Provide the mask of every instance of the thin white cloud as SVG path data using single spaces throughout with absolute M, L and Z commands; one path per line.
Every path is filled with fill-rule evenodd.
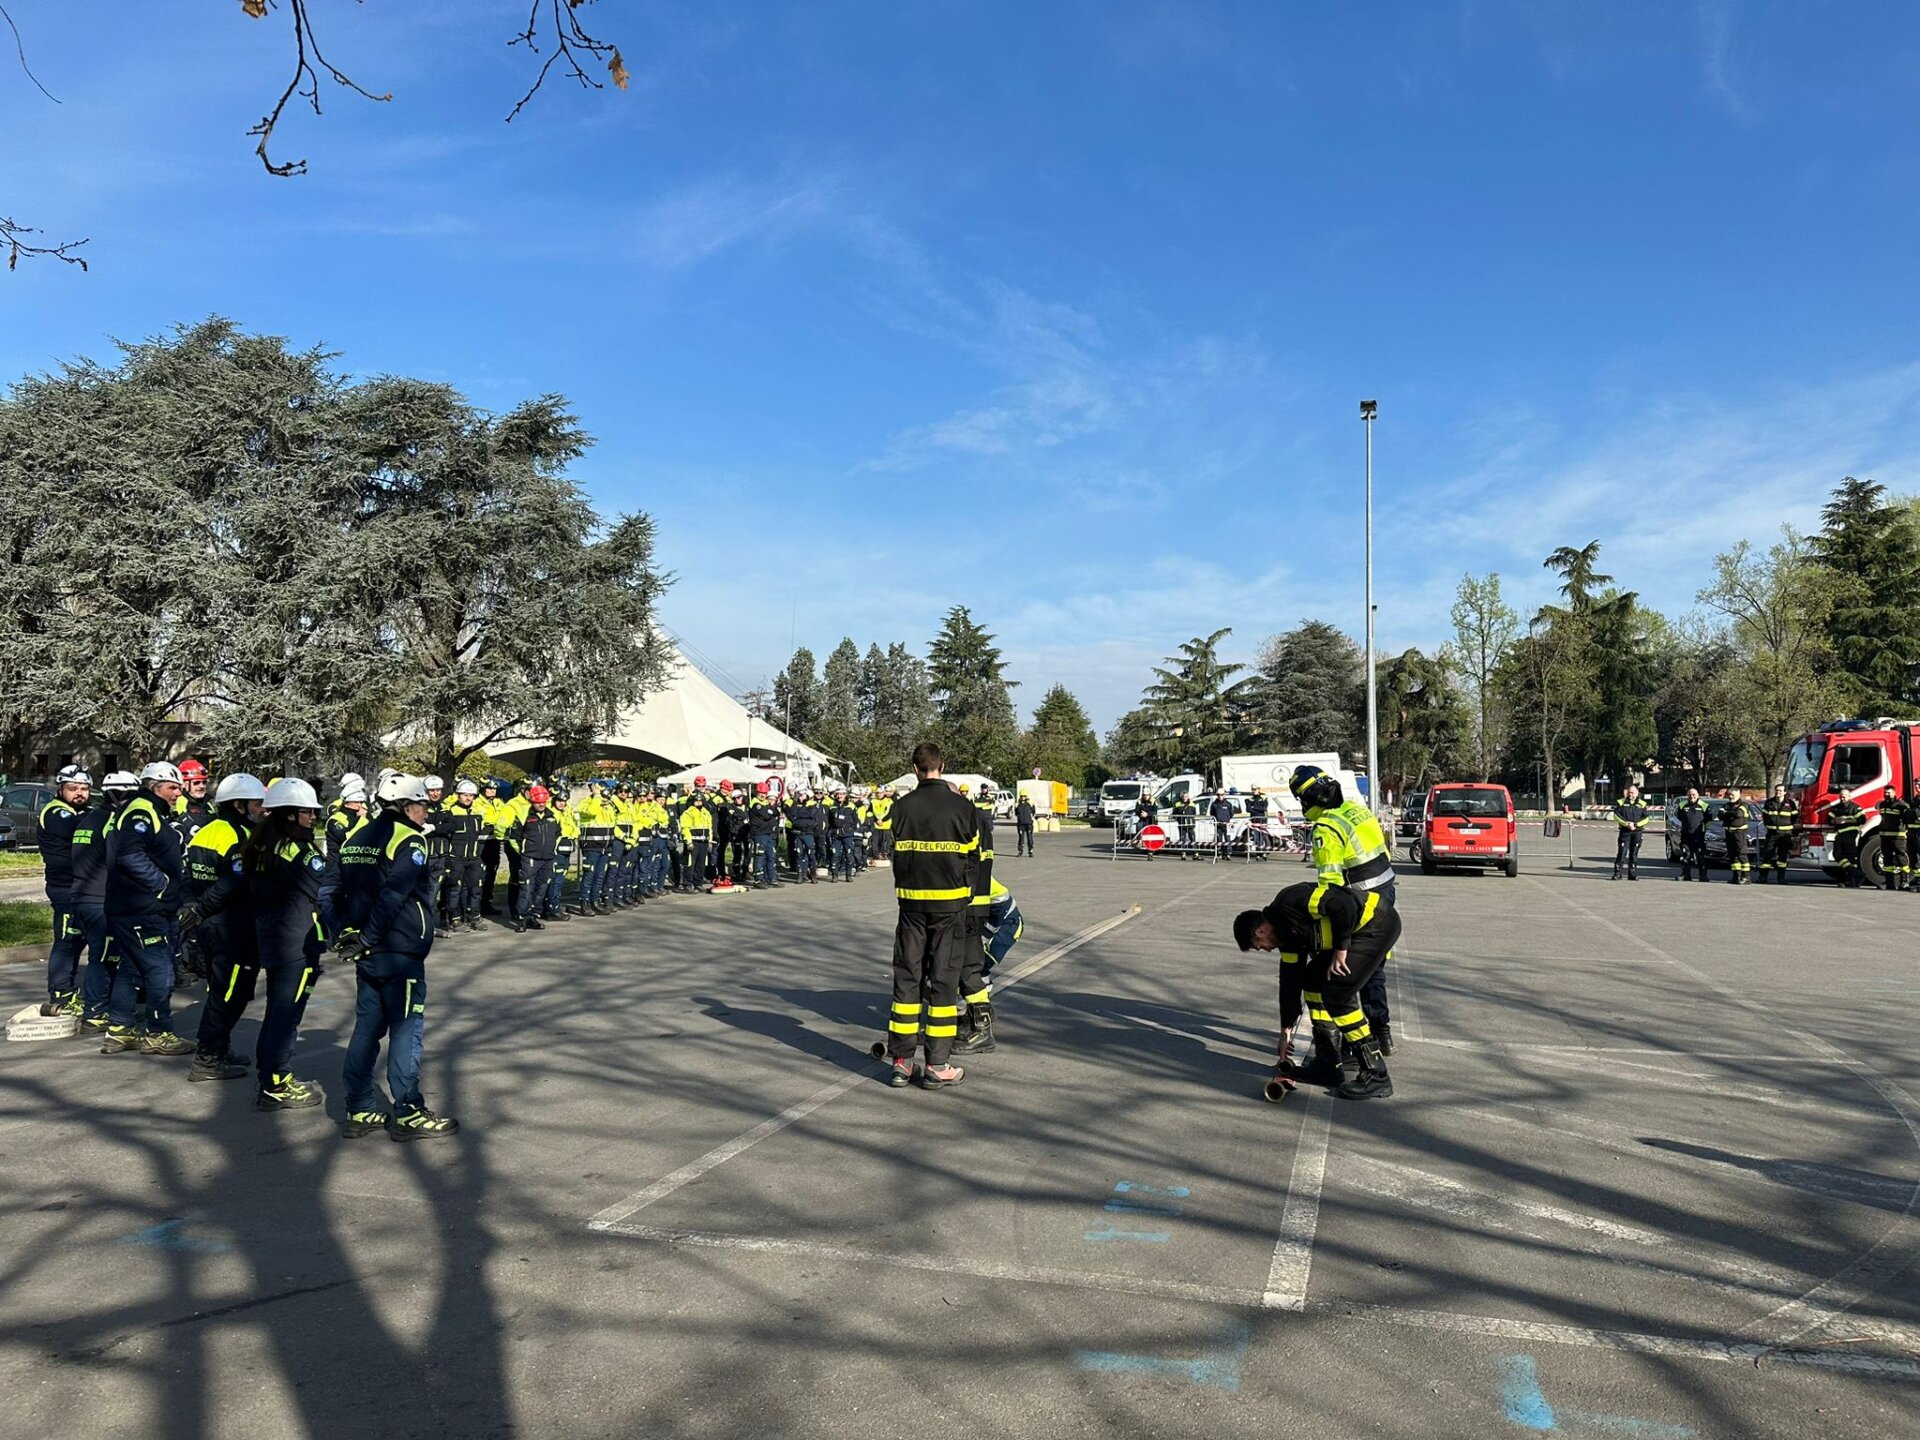
M 700 182 L 646 204 L 634 219 L 632 230 L 636 254 L 642 261 L 660 270 L 684 270 L 749 240 L 774 241 L 821 221 L 831 213 L 839 182 L 829 173 L 767 181 L 749 181 L 736 177 Z
M 1736 118 L 1744 122 L 1754 120 L 1756 111 L 1736 82 L 1734 51 L 1738 8 L 1736 0 L 1700 0 L 1699 10 L 1702 54 L 1702 75 L 1707 91 Z

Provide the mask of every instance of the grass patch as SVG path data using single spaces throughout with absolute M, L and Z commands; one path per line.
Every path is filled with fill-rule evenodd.
M 29 945 L 50 945 L 53 937 L 51 907 L 43 902 L 0 902 L 0 948 Z
M 43 871 L 43 861 L 38 851 L 25 852 L 9 849 L 0 851 L 0 875 L 29 874 L 37 874 Z

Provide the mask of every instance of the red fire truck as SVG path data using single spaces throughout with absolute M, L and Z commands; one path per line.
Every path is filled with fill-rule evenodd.
M 1800 813 L 1805 857 L 1821 864 L 1829 860 L 1832 836 L 1826 813 L 1844 794 L 1854 799 L 1868 814 L 1861 833 L 1860 865 L 1865 882 L 1879 887 L 1885 883 L 1878 826 L 1878 804 L 1888 786 L 1911 796 L 1920 754 L 1920 722 L 1884 718 L 1835 721 L 1796 741 L 1787 754 L 1783 780 Z

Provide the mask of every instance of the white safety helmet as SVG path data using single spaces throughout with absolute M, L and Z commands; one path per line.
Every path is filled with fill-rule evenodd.
M 143 785 L 162 783 L 184 784 L 180 771 L 172 762 L 157 761 L 146 764 L 139 774 L 138 783 Z
M 320 807 L 318 797 L 311 784 L 301 778 L 283 778 L 275 780 L 264 789 L 263 796 L 266 809 L 312 809 L 317 811 Z
M 477 783 L 469 779 L 463 779 L 456 785 L 456 795 L 478 796 L 479 790 Z
M 400 801 L 413 790 L 418 790 L 418 798 L 425 799 L 425 783 L 420 777 L 412 776 L 394 770 L 383 770 L 377 783 L 376 797 L 383 805 Z
M 364 777 L 357 772 L 344 772 L 340 778 L 340 787 L 344 789 L 351 785 L 358 785 L 364 788 Z
M 442 777 L 435 775 L 427 775 L 424 784 L 428 790 L 443 790 L 445 782 Z
M 219 782 L 213 797 L 216 805 L 232 801 L 253 801 L 264 800 L 267 792 L 263 783 L 255 776 L 243 772 L 226 776 Z
M 121 791 L 133 791 L 139 788 L 139 778 L 130 772 L 121 770 L 109 773 L 104 780 L 102 789 L 110 792 Z
M 379 798 L 384 805 L 401 806 L 412 803 L 427 803 L 426 785 L 422 778 L 401 773 L 394 773 L 381 782 Z
M 70 764 L 62 767 L 55 780 L 58 785 L 82 785 L 91 787 L 92 781 L 89 771 L 78 765 Z
M 355 775 L 344 776 L 338 797 L 341 803 L 364 804 L 368 798 L 364 782 L 361 778 Z

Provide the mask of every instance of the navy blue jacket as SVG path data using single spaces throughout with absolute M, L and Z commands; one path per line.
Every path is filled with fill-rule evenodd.
M 423 831 L 408 824 L 398 810 L 390 810 L 348 835 L 341 849 L 340 906 L 344 928 L 358 931 L 370 951 L 421 958 L 430 951 L 435 930 L 433 882 L 428 865 Z
M 105 890 L 105 909 L 109 919 L 134 920 L 173 915 L 182 901 L 183 858 L 177 831 L 164 817 L 155 796 L 143 789 L 111 821 L 111 857 Z

